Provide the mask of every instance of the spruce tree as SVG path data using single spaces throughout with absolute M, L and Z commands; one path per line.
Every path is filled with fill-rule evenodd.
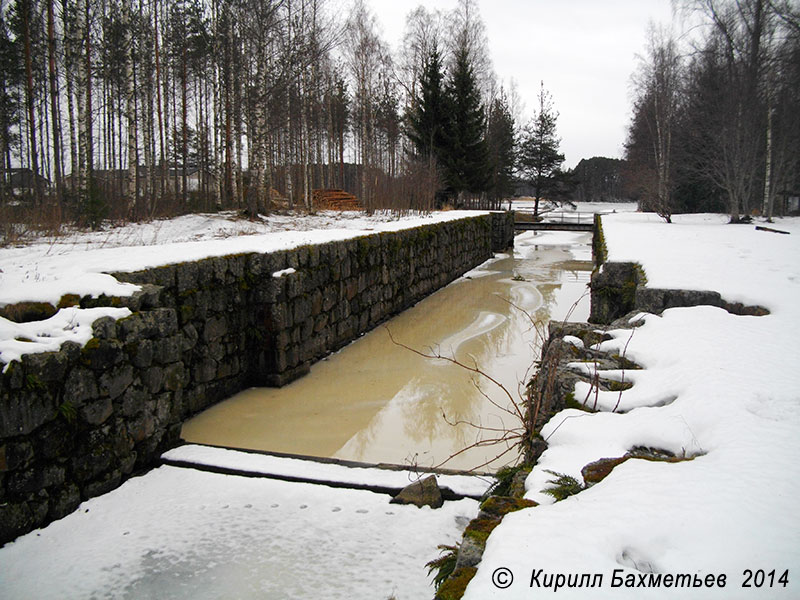
M 441 161 L 445 140 L 445 131 L 447 119 L 447 105 L 444 90 L 444 77 L 442 61 L 435 42 L 433 48 L 426 60 L 419 81 L 420 93 L 407 116 L 408 127 L 407 132 L 417 156 L 428 161 Z
M 489 181 L 490 168 L 488 147 L 485 138 L 486 119 L 476 78 L 469 57 L 468 47 L 463 45 L 456 50 L 453 70 L 446 87 L 446 93 L 449 106 L 445 146 L 443 157 L 449 193 L 460 198 L 464 192 L 478 194 L 486 191 Z
M 553 110 L 551 95 L 545 90 L 542 82 L 539 98 L 539 109 L 530 123 L 526 126 L 520 149 L 519 162 L 520 171 L 526 179 L 533 185 L 535 202 L 534 215 L 538 217 L 539 203 L 543 198 L 554 199 L 562 186 L 564 178 L 561 166 L 565 159 L 564 155 L 558 152 L 560 141 L 556 134 L 556 121 L 559 114 Z
M 490 169 L 489 195 L 497 207 L 504 198 L 510 197 L 514 192 L 513 173 L 515 162 L 515 152 L 516 140 L 514 119 L 508 106 L 505 96 L 502 94 L 492 102 L 489 113 L 486 138 L 489 151 Z
M 0 198 L 4 199 L 11 193 L 7 186 L 10 173 L 5 169 L 10 169 L 12 148 L 19 143 L 19 137 L 16 131 L 20 121 L 21 101 L 19 92 L 23 82 L 22 54 L 20 50 L 20 44 L 11 34 L 7 25 L 4 14 L 0 10 Z

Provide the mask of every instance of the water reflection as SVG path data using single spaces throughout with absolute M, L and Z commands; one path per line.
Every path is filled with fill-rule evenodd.
M 516 426 L 513 418 L 491 403 L 486 396 L 502 407 L 510 406 L 505 393 L 491 382 L 443 359 L 427 359 L 393 344 L 385 327 L 379 327 L 335 354 L 313 366 L 309 375 L 281 389 L 263 388 L 247 390 L 195 417 L 183 426 L 183 437 L 188 441 L 371 462 L 408 463 L 433 466 L 481 438 L 481 432 L 462 423 L 467 422 L 497 429 Z M 462 278 L 391 320 L 387 325 L 396 341 L 423 352 L 455 358 L 466 366 L 482 368 L 516 397 L 520 383 L 525 381 L 538 352 L 541 333 L 550 319 L 563 319 L 573 307 L 572 319 L 585 319 L 588 314 L 588 297 L 573 308 L 574 303 L 584 294 L 591 267 L 589 234 L 573 234 L 572 245 L 547 244 L 547 234 L 528 233 L 517 238 L 515 255 L 491 261 L 467 278 Z M 453 459 L 446 466 L 453 468 L 472 468 L 485 462 L 503 449 L 476 448 Z M 495 435 L 484 431 L 483 438 Z

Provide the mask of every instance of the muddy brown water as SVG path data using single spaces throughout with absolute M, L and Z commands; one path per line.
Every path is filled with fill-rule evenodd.
M 368 462 L 488 470 L 512 461 L 516 456 L 507 443 L 481 445 L 459 453 L 465 447 L 500 436 L 502 431 L 517 428 L 512 401 L 520 403 L 521 384 L 529 379 L 549 320 L 586 320 L 589 304 L 587 289 L 591 267 L 590 233 L 525 233 L 517 237 L 514 255 L 500 255 L 311 367 L 310 374 L 282 388 L 252 388 L 206 410 L 184 424 L 181 436 L 189 442 Z M 463 367 L 442 359 L 424 357 L 393 342 L 391 338 L 422 353 L 455 358 Z M 469 369 L 476 367 L 497 381 L 503 388 Z

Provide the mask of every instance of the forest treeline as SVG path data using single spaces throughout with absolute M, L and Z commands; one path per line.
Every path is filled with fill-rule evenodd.
M 420 7 L 408 15 L 403 46 L 394 57 L 380 36 L 376 20 L 362 0 L 357 0 L 348 15 L 332 15 L 335 6 L 325 0 L 3 0 L 0 4 L 0 139 L 2 204 L 8 204 L 22 189 L 32 205 L 51 207 L 56 213 L 92 224 L 105 217 L 138 218 L 197 210 L 236 208 L 267 213 L 273 201 L 310 208 L 315 188 L 343 188 L 355 194 L 365 208 L 427 209 L 445 200 L 464 205 L 488 205 L 509 194 L 515 127 L 510 96 L 498 84 L 491 65 L 484 29 L 474 0 L 462 0 L 446 15 Z M 446 160 L 425 150 L 421 81 L 435 54 L 440 62 L 444 119 L 433 124 L 449 150 Z
M 626 149 L 625 179 L 630 195 L 638 199 L 643 209 L 656 211 L 667 219 L 674 212 L 729 212 L 733 221 L 755 214 L 766 216 L 798 210 L 797 199 L 800 195 L 800 12 L 796 0 L 681 0 L 676 3 L 684 34 L 668 28 L 651 28 L 649 42 L 634 78 L 635 101 Z

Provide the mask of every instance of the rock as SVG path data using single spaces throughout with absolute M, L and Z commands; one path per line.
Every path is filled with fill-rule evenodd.
M 46 320 L 56 314 L 57 310 L 52 304 L 44 302 L 20 302 L 13 304 L 8 304 L 0 309 L 0 316 L 17 323 L 23 323 Z
M 428 506 L 432 508 L 440 508 L 443 504 L 443 499 L 435 475 L 431 475 L 407 486 L 391 500 L 391 503 L 398 504 L 413 504 L 419 507 Z
M 14 539 L 19 535 L 31 530 L 34 527 L 33 516 L 27 504 L 23 503 L 6 503 L 0 504 L 0 546 Z
M 627 455 L 626 456 L 614 458 L 603 458 L 586 465 L 582 468 L 581 473 L 587 487 L 598 483 L 608 476 L 613 469 L 618 465 L 628 460 L 631 457 Z
M 469 567 L 473 567 L 477 565 L 481 562 L 482 556 L 486 545 L 470 537 L 465 537 L 460 544 L 455 569 Z

